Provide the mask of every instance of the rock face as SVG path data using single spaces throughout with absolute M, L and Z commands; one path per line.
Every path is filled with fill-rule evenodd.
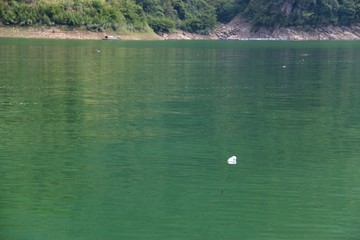
M 248 39 L 264 39 L 287 40 L 360 40 L 360 24 L 351 26 L 352 27 L 327 26 L 306 30 L 302 28 L 293 27 L 287 28 L 277 28 L 273 29 L 261 28 L 256 31 L 252 31 L 251 25 L 239 16 L 236 16 L 230 23 L 220 26 L 215 30 L 213 34 L 219 38 L 230 39 L 237 39 L 241 40 Z
M 163 39 L 168 40 L 204 40 L 217 39 L 220 37 L 218 37 L 214 34 L 207 35 L 203 35 L 191 33 L 179 30 L 178 31 L 171 33 L 165 33 L 160 35 Z
M 319 27 L 312 29 L 305 30 L 304 28 L 296 27 L 284 28 L 280 27 L 272 29 L 264 28 L 260 28 L 256 31 L 252 31 L 252 25 L 239 16 L 236 16 L 232 21 L 227 24 L 222 24 L 215 29 L 210 35 L 205 35 L 193 34 L 181 31 L 169 34 L 165 34 L 161 37 L 165 39 L 179 39 L 183 40 L 200 39 L 207 39 L 252 40 L 360 40 L 360 24 L 349 27 L 329 26 Z

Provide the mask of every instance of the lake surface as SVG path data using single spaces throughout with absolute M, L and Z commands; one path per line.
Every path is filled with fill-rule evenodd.
M 221 240 L 244 239 L 267 240 L 354 240 L 360 237 L 360 42 L 200 41 L 92 41 L 0 39 L 0 240 L 71 240 L 126 239 Z M 238 157 L 238 165 L 228 165 L 226 161 L 232 154 Z

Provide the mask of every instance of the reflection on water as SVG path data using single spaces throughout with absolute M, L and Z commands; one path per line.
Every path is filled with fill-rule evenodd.
M 360 73 L 360 45 L 355 42 L 165 42 L 129 42 L 4 40 L 0 41 L 0 130 L 1 184 L 0 233 L 1 239 L 250 239 L 358 239 L 360 220 L 357 215 L 360 209 L 359 165 L 360 115 L 360 85 L 357 77 Z M 237 165 L 228 165 L 226 161 L 232 155 L 238 155 Z

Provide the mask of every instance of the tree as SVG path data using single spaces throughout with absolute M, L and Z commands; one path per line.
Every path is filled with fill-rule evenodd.
M 354 1 L 347 0 L 343 0 L 342 3 L 341 7 L 339 9 L 339 23 L 343 25 L 350 25 L 355 20 L 356 16 L 356 5 Z

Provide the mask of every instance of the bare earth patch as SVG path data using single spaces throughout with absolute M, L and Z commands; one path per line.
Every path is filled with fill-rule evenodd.
M 64 27 L 14 27 L 2 26 L 0 29 L 0 38 L 20 38 L 43 39 L 67 39 L 90 40 L 100 40 L 105 38 L 105 36 L 117 36 L 123 40 L 157 40 L 162 38 L 156 34 L 150 33 L 134 33 L 126 34 L 128 33 L 121 34 L 112 31 L 102 32 L 95 32 L 89 31 L 85 29 L 68 29 Z

